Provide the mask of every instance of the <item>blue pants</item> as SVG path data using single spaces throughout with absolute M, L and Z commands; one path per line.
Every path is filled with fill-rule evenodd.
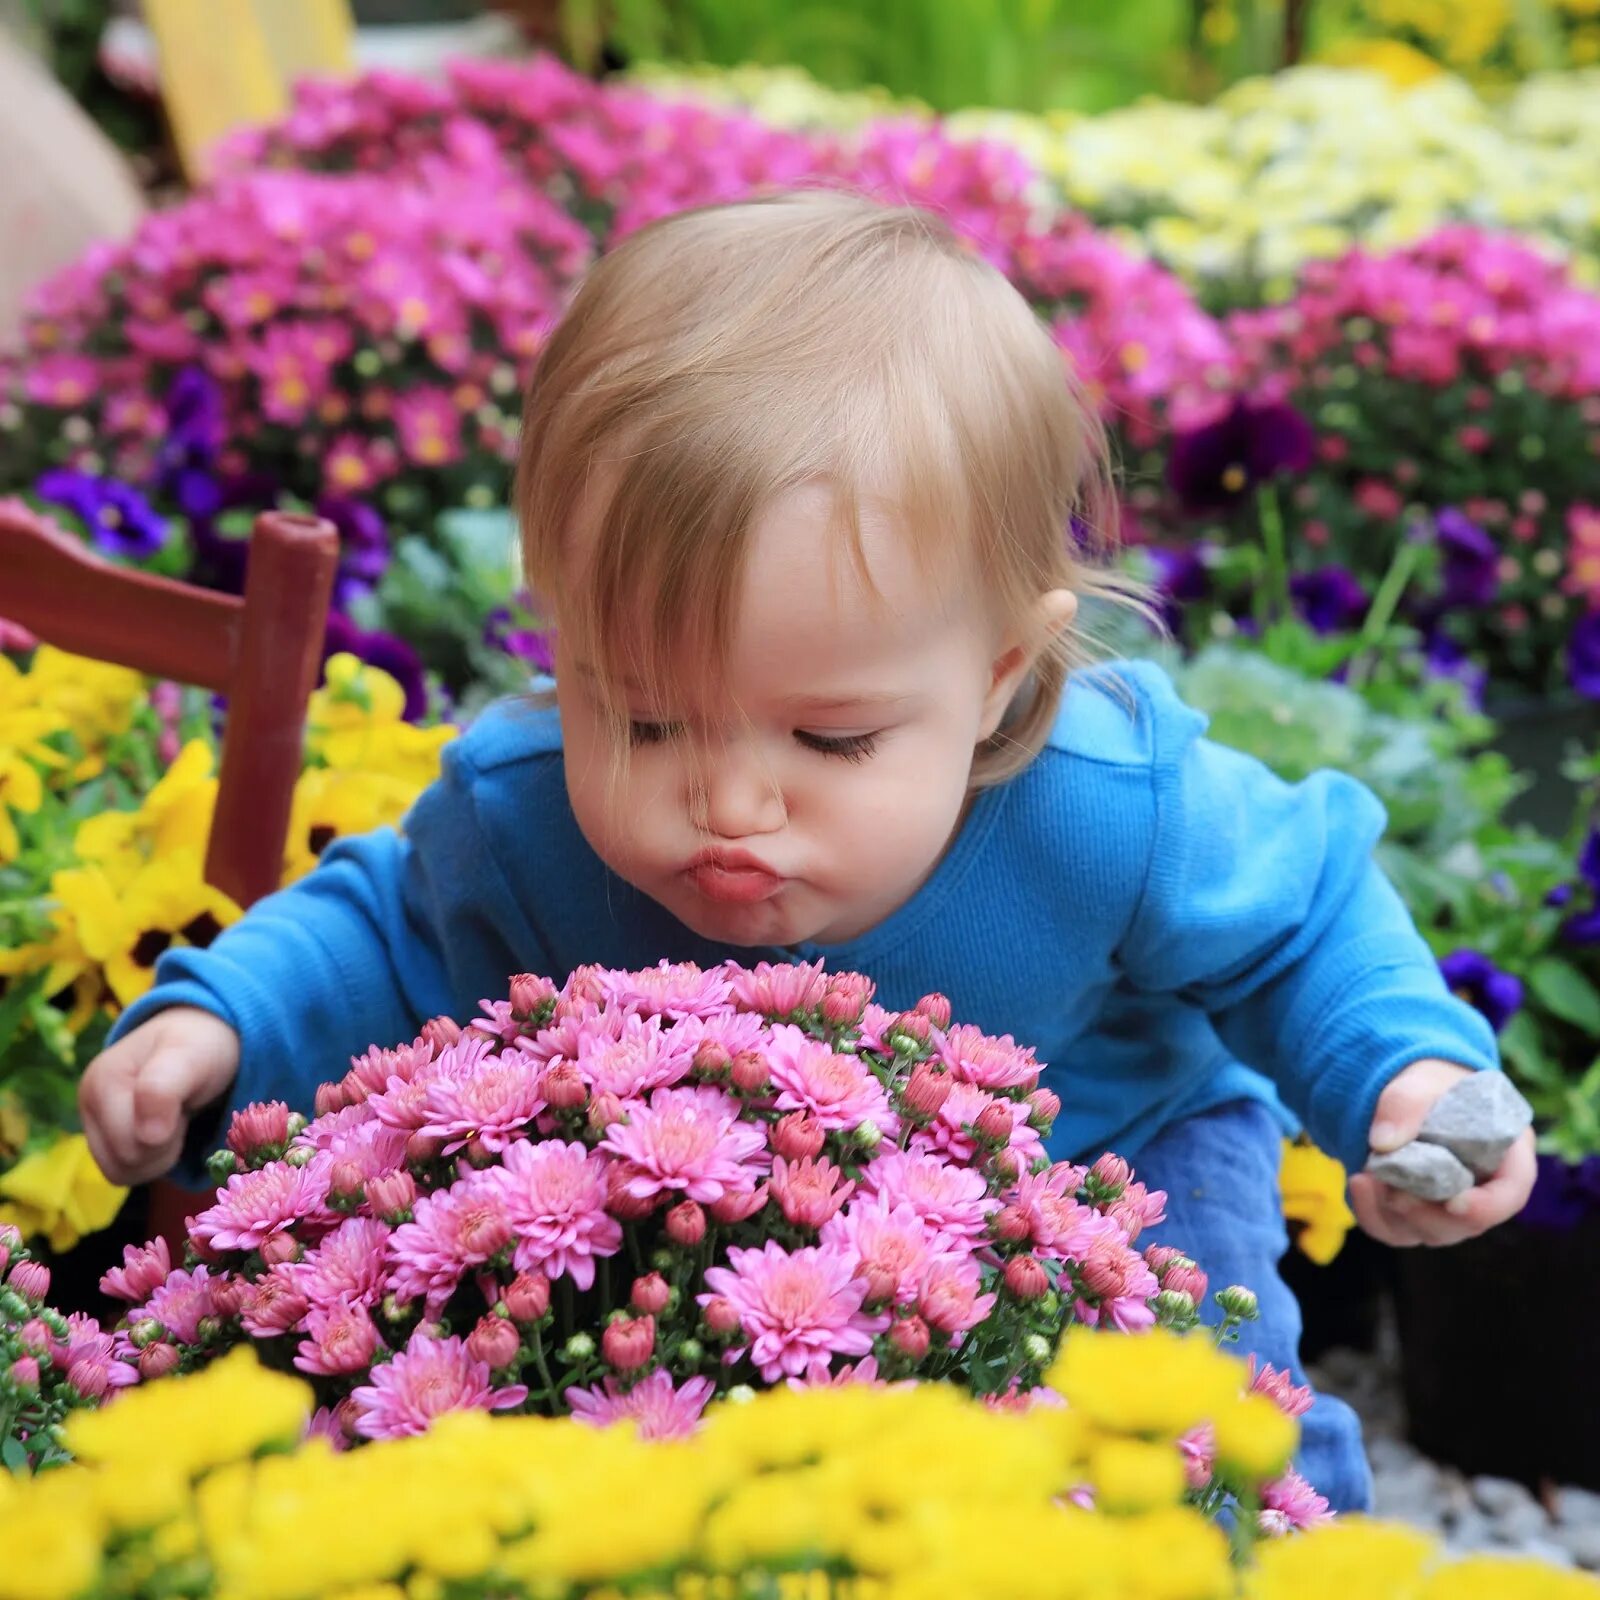
M 1292 1372 L 1297 1383 L 1306 1383 L 1298 1354 L 1302 1325 L 1299 1305 L 1277 1270 L 1288 1243 L 1278 1185 L 1282 1131 L 1266 1105 L 1238 1100 L 1172 1125 L 1131 1159 L 1137 1178 L 1168 1193 L 1166 1221 L 1147 1230 L 1140 1242 L 1177 1246 L 1209 1274 L 1211 1292 L 1236 1282 L 1255 1291 L 1260 1305 L 1260 1321 L 1243 1326 L 1236 1350 Z M 1337 1511 L 1370 1511 L 1373 1487 L 1357 1417 L 1345 1402 L 1320 1394 L 1301 1420 L 1302 1440 L 1295 1466 Z M 1205 1320 L 1214 1324 L 1221 1316 L 1213 1302 L 1206 1309 Z

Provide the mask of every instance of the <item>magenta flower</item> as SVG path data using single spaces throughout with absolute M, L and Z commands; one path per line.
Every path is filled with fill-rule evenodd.
M 770 1193 L 789 1222 L 810 1229 L 820 1228 L 838 1213 L 855 1189 L 854 1181 L 843 1181 L 842 1171 L 829 1160 L 808 1157 L 791 1163 L 780 1157 L 774 1159 L 770 1182 Z
M 782 1111 L 808 1111 L 825 1130 L 854 1129 L 871 1122 L 885 1136 L 897 1136 L 900 1127 L 883 1086 L 858 1057 L 837 1054 L 826 1044 L 810 1038 L 792 1025 L 782 1024 L 772 1027 L 767 1053 L 773 1085 L 779 1090 L 775 1104 Z
M 158 1238 L 143 1246 L 127 1245 L 123 1251 L 123 1265 L 108 1270 L 99 1281 L 103 1294 L 133 1303 L 144 1301 L 154 1289 L 168 1277 L 172 1270 L 169 1248 L 165 1238 Z
M 302 1341 L 294 1358 L 295 1368 L 312 1375 L 337 1376 L 360 1372 L 369 1366 L 381 1341 L 365 1304 L 336 1304 L 326 1306 L 313 1305 L 306 1318 L 306 1338 Z
M 615 1378 L 607 1378 L 602 1388 L 569 1387 L 563 1395 L 575 1419 L 601 1428 L 619 1422 L 632 1422 L 642 1440 L 666 1440 L 686 1437 L 693 1433 L 715 1388 L 710 1378 L 692 1377 L 676 1389 L 667 1370 L 657 1370 L 624 1392 Z
M 302 1328 L 309 1309 L 309 1301 L 296 1285 L 289 1264 L 278 1264 L 251 1286 L 240 1312 L 241 1325 L 255 1338 L 269 1338 Z
M 1074 1307 L 1080 1320 L 1094 1327 L 1105 1320 L 1123 1332 L 1133 1332 L 1153 1325 L 1156 1316 L 1151 1304 L 1160 1287 L 1144 1258 L 1130 1247 L 1125 1231 L 1113 1218 L 1093 1213 L 1083 1219 L 1083 1237 L 1071 1259 L 1075 1264 L 1080 1285 L 1091 1299 L 1080 1298 Z
M 547 1107 L 539 1091 L 539 1068 L 533 1058 L 518 1050 L 508 1050 L 497 1057 L 477 1064 L 459 1076 L 449 1075 L 431 1076 L 425 1085 L 423 1107 L 426 1119 L 418 1131 L 443 1140 L 443 1154 L 452 1154 L 476 1137 L 488 1150 L 503 1151 L 511 1141 L 524 1135 L 535 1118 Z
M 821 960 L 814 963 L 772 964 L 762 961 L 753 969 L 747 970 L 731 966 L 726 969 L 734 1001 L 740 1010 L 759 1013 L 775 1021 L 814 1010 L 820 1003 L 827 986 Z
M 291 1265 L 292 1280 L 314 1307 L 341 1304 L 375 1305 L 385 1290 L 385 1254 L 390 1238 L 390 1229 L 379 1221 L 365 1217 L 351 1217 L 342 1222 L 299 1262 Z
M 975 1258 L 948 1256 L 936 1257 L 925 1274 L 918 1301 L 918 1310 L 929 1326 L 941 1330 L 958 1343 L 960 1336 L 986 1319 L 996 1305 L 997 1297 L 994 1293 L 981 1293 L 981 1271 Z
M 936 1232 L 958 1242 L 979 1239 L 986 1231 L 988 1217 L 1000 1204 L 989 1196 L 987 1183 L 980 1173 L 951 1165 L 934 1153 L 890 1151 L 881 1154 L 863 1171 L 862 1186 L 876 1195 L 891 1209 L 903 1203 Z
M 368 1439 L 396 1438 L 425 1432 L 436 1417 L 456 1410 L 504 1410 L 520 1406 L 528 1395 L 524 1385 L 491 1389 L 489 1366 L 469 1356 L 460 1337 L 435 1338 L 420 1330 L 413 1334 L 405 1349 L 371 1371 L 371 1383 L 354 1389 L 351 1396 L 356 1411 L 354 1430 Z
M 580 1073 L 595 1093 L 610 1093 L 625 1101 L 644 1097 L 657 1089 L 680 1083 L 691 1071 L 695 1042 L 678 1029 L 664 1029 L 658 1016 L 625 1015 L 620 1028 L 600 1019 L 577 1025 L 575 1058 Z
M 655 1090 L 647 1106 L 632 1106 L 626 1122 L 612 1123 L 599 1147 L 625 1162 L 627 1193 L 642 1201 L 672 1190 L 703 1204 L 720 1202 L 725 1196 L 752 1192 L 768 1166 L 763 1129 L 741 1119 L 740 1106 L 721 1091 L 705 1087 Z
M 990 1090 L 1035 1087 L 1042 1069 L 1032 1050 L 1017 1045 L 1009 1034 L 995 1039 L 969 1024 L 959 1024 L 948 1030 L 938 1044 L 937 1056 L 957 1079 Z
M 1331 1522 L 1334 1518 L 1327 1501 L 1299 1474 L 1291 1469 L 1281 1478 L 1263 1488 L 1261 1509 L 1258 1514 L 1258 1525 L 1262 1533 L 1271 1536 L 1278 1536 Z
M 883 1196 L 874 1199 L 855 1202 L 845 1213 L 830 1220 L 822 1230 L 821 1242 L 854 1259 L 853 1275 L 866 1285 L 868 1303 L 909 1304 L 916 1300 L 928 1270 L 936 1259 L 951 1254 L 949 1237 L 935 1231 L 906 1201 L 891 1206 Z
M 605 972 L 599 984 L 604 1002 L 634 1010 L 645 1016 L 682 1020 L 692 1017 L 707 1018 L 727 1013 L 731 1008 L 732 985 L 725 971 L 705 971 L 692 962 L 673 964 L 663 960 L 658 966 L 635 972 Z
M 1314 1403 L 1315 1396 L 1310 1386 L 1295 1384 L 1288 1370 L 1278 1370 L 1269 1363 L 1259 1363 L 1258 1357 L 1252 1353 L 1248 1358 L 1249 1390 L 1267 1395 L 1285 1415 L 1294 1418 L 1304 1415 Z
M 863 1356 L 871 1352 L 873 1336 L 887 1325 L 887 1316 L 869 1317 L 861 1310 L 867 1287 L 852 1277 L 853 1259 L 848 1253 L 829 1247 L 807 1247 L 787 1252 L 770 1240 L 760 1249 L 729 1248 L 730 1268 L 711 1267 L 704 1276 L 710 1292 L 696 1297 L 702 1306 L 720 1295 L 736 1309 L 750 1357 L 768 1384 L 788 1376 L 825 1377 L 833 1355 Z
M 506 1149 L 503 1168 L 491 1170 L 492 1179 L 506 1207 L 517 1240 L 513 1263 L 518 1271 L 540 1270 L 553 1279 L 567 1274 L 581 1290 L 593 1286 L 596 1259 L 614 1254 L 622 1247 L 621 1225 L 605 1211 L 607 1192 L 605 1159 L 580 1143 L 553 1141 L 517 1144 Z
M 189 1221 L 189 1233 L 199 1246 L 209 1250 L 256 1250 L 270 1236 L 308 1225 L 319 1228 L 335 1219 L 326 1204 L 329 1185 L 330 1158 L 319 1152 L 302 1168 L 279 1161 L 256 1171 L 232 1175 L 214 1205 Z
M 234 1114 L 226 1139 L 227 1147 L 246 1161 L 264 1147 L 275 1147 L 279 1154 L 289 1141 L 289 1108 L 282 1100 L 250 1104 Z
M 202 1263 L 190 1271 L 176 1269 L 152 1293 L 140 1312 L 134 1314 L 133 1321 L 148 1317 L 158 1323 L 174 1341 L 186 1344 L 196 1341 L 200 1319 L 216 1314 L 213 1294 L 214 1282 L 207 1267 Z
M 423 1296 L 428 1316 L 438 1316 L 467 1269 L 487 1262 L 511 1242 L 518 1229 L 502 1169 L 471 1172 L 447 1190 L 439 1190 L 417 1197 L 412 1220 L 395 1229 L 388 1241 L 392 1290 L 403 1304 Z M 511 1151 L 550 1148 L 518 1144 Z
M 990 1094 L 971 1083 L 957 1082 L 931 1122 L 912 1135 L 912 1148 L 941 1152 L 949 1160 L 970 1162 L 977 1155 L 977 1144 L 972 1131 L 985 1111 L 991 1107 L 1000 1106 L 1012 1125 L 1007 1145 L 1016 1155 L 1023 1168 L 1028 1168 L 1043 1155 L 1043 1144 L 1038 1132 L 1029 1126 L 1030 1108 L 1027 1104 Z

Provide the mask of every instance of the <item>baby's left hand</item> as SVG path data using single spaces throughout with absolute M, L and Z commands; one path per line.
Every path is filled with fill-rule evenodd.
M 1427 1202 L 1363 1173 L 1351 1176 L 1350 1204 L 1366 1233 L 1394 1247 L 1451 1245 L 1476 1236 L 1517 1214 L 1528 1200 L 1536 1173 L 1534 1135 L 1530 1128 L 1511 1147 L 1495 1175 L 1445 1203 Z M 1437 1059 L 1414 1062 L 1391 1081 L 1380 1098 L 1368 1138 L 1372 1149 L 1382 1154 L 1411 1142 L 1436 1101 L 1462 1078 L 1471 1075 L 1468 1069 Z

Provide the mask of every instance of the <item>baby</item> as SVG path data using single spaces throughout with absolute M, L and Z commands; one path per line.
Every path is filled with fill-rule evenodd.
M 817 191 L 681 214 L 642 230 L 597 264 L 542 355 L 527 404 L 517 495 L 528 584 L 555 624 L 554 704 L 512 703 L 486 714 L 453 747 L 404 827 L 336 844 L 310 878 L 260 904 L 205 951 L 175 950 L 82 1083 L 82 1117 L 98 1162 L 117 1181 L 199 1173 L 232 1108 L 273 1097 L 310 1112 L 315 1088 L 371 1043 L 409 1039 L 432 1014 L 467 1015 L 521 970 L 562 977 L 579 965 L 814 959 L 870 974 L 891 1009 L 943 990 L 961 1017 L 1035 1045 L 1062 1104 L 1052 1154 L 1082 1160 L 1114 1148 L 1170 1196 L 1160 1241 L 1181 1246 L 1219 1282 L 1251 1285 L 1262 1310 L 1244 1345 L 1298 1376 L 1299 1311 L 1276 1271 L 1286 1241 L 1275 1184 L 1284 1105 L 1348 1168 L 1411 1139 L 1432 1104 L 1466 1072 L 1497 1067 L 1489 1026 L 1452 995 L 1371 852 L 1385 820 L 1371 795 L 1327 772 L 1293 787 L 1203 736 L 1203 723 L 1150 665 L 1092 663 L 1078 614 L 1084 599 L 1138 604 L 1098 548 L 1111 519 L 1102 436 L 1048 332 L 1013 288 L 931 216 Z M 1367 1231 L 1396 1245 L 1454 1243 L 1518 1211 L 1532 1183 L 1532 1144 L 1525 1135 L 1494 1177 L 1444 1206 L 1356 1177 L 1351 1199 Z M 1365 1505 L 1368 1473 L 1353 1414 L 1324 1398 L 1307 1414 L 1300 1469 L 1339 1508 Z

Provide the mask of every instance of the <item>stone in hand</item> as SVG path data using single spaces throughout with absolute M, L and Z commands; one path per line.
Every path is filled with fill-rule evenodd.
M 1390 1153 L 1370 1155 L 1366 1172 L 1378 1180 L 1430 1202 L 1444 1202 L 1474 1187 L 1474 1174 L 1449 1150 L 1439 1145 L 1414 1141 Z
M 1455 1085 L 1435 1103 L 1417 1136 L 1420 1141 L 1449 1150 L 1481 1181 L 1494 1176 L 1510 1147 L 1534 1119 L 1531 1107 L 1501 1071 L 1479 1071 Z

